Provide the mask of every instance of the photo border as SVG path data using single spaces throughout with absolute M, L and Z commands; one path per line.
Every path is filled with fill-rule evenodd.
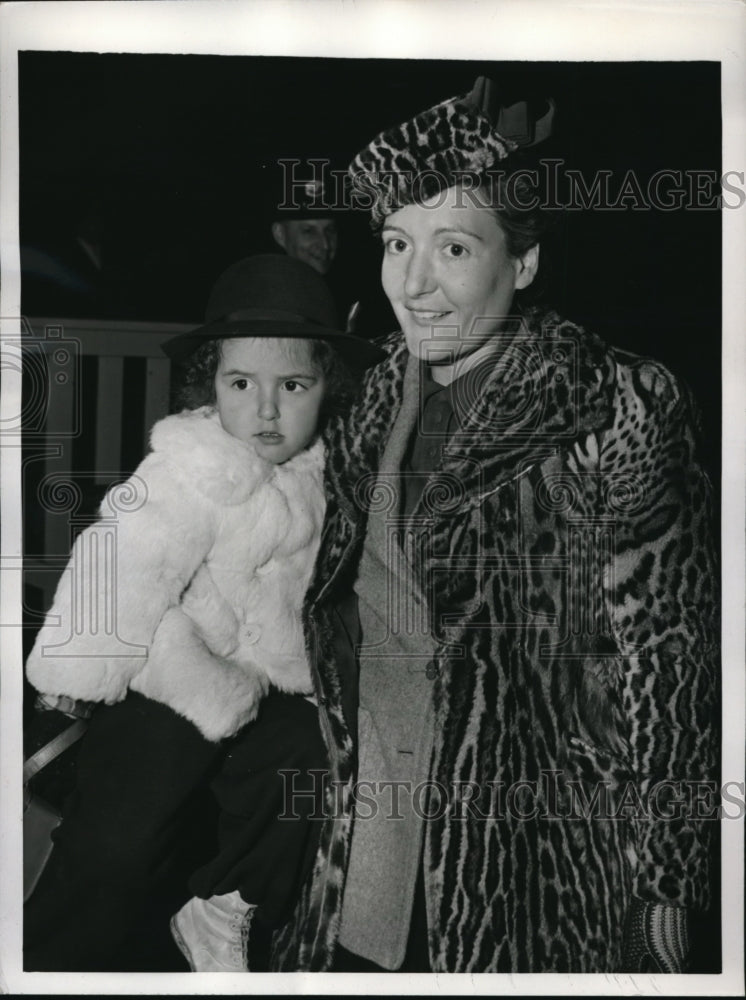
M 263 0 L 229 2 L 168 0 L 161 2 L 116 2 L 5 4 L 0 9 L 0 336 L 3 341 L 20 336 L 20 288 L 17 52 L 24 50 L 181 53 L 371 58 L 593 61 L 710 59 L 722 63 L 723 171 L 744 169 L 746 145 L 746 6 L 736 0 L 645 3 L 487 0 L 457 5 L 447 0 Z M 388 974 L 376 977 L 321 973 L 215 975 L 187 973 L 25 973 L 21 971 L 21 723 L 22 671 L 21 628 L 2 628 L 2 697 L 0 701 L 0 820 L 2 828 L 0 859 L 0 991 L 22 994 L 197 994 L 332 993 L 572 995 L 743 995 L 743 820 L 722 823 L 722 891 L 723 971 L 720 975 Z M 746 491 L 744 434 L 746 282 L 742 279 L 746 251 L 746 209 L 723 211 L 722 546 L 723 606 L 723 777 L 744 782 L 744 520 Z M 20 621 L 21 592 L 20 435 L 3 435 L 0 461 L 2 534 L 1 621 Z M 20 371 L 4 358 L 0 399 L 0 429 L 20 411 Z

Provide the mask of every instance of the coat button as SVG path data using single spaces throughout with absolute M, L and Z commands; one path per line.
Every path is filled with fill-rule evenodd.
M 258 642 L 261 637 L 261 626 L 257 624 L 247 624 L 243 630 L 243 640 L 245 644 L 252 645 Z
M 432 660 L 428 662 L 425 670 L 425 674 L 428 680 L 433 680 L 437 677 L 438 673 L 438 669 L 434 661 Z

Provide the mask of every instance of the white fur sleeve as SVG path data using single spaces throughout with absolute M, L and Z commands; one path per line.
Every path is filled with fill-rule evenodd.
M 27 675 L 33 686 L 45 694 L 63 694 L 77 699 L 112 702 L 122 699 L 133 677 L 143 668 L 153 635 L 166 609 L 178 603 L 182 592 L 213 545 L 216 519 L 212 502 L 194 488 L 163 455 L 150 453 L 127 483 L 110 491 L 101 506 L 99 520 L 77 538 L 69 563 L 59 583 L 53 603 L 27 662 Z

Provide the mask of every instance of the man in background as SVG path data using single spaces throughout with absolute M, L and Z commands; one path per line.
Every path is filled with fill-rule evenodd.
M 308 264 L 323 276 L 327 275 L 336 256 L 338 244 L 338 229 L 329 206 L 324 203 L 322 183 L 318 180 L 309 180 L 293 186 L 293 206 L 278 208 L 278 218 L 272 223 L 271 230 L 273 239 L 287 254 Z
M 332 183 L 325 186 L 321 178 L 310 178 L 310 167 L 304 173 L 294 169 L 300 160 L 293 161 L 293 170 L 280 160 L 276 169 L 271 231 L 274 242 L 288 254 L 307 263 L 325 278 L 333 295 L 340 321 L 347 331 L 357 333 L 364 337 L 375 337 L 395 328 L 396 320 L 376 278 L 380 265 L 381 244 L 372 238 L 366 218 L 353 219 L 335 200 L 335 189 Z M 340 242 L 345 243 L 345 252 L 338 255 Z

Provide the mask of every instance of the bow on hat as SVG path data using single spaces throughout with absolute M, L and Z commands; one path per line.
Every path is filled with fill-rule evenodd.
M 358 203 L 371 205 L 373 226 L 378 226 L 385 217 L 405 205 L 424 201 L 454 184 L 466 174 L 480 174 L 489 170 L 518 149 L 538 144 L 551 134 L 555 105 L 549 99 L 548 109 L 537 121 L 532 118 L 527 100 L 504 107 L 500 105 L 494 81 L 480 76 L 469 94 L 448 99 L 417 115 L 412 119 L 381 133 L 354 158 L 349 168 L 353 193 L 358 196 Z
M 464 103 L 471 104 L 493 123 L 495 131 L 510 142 L 521 148 L 537 145 L 551 135 L 556 105 L 552 99 L 547 99 L 547 110 L 539 119 L 535 120 L 531 116 L 528 101 L 522 100 L 507 106 L 500 105 L 497 88 L 494 81 L 487 77 L 482 76 L 477 79 L 471 92 L 462 99 Z

